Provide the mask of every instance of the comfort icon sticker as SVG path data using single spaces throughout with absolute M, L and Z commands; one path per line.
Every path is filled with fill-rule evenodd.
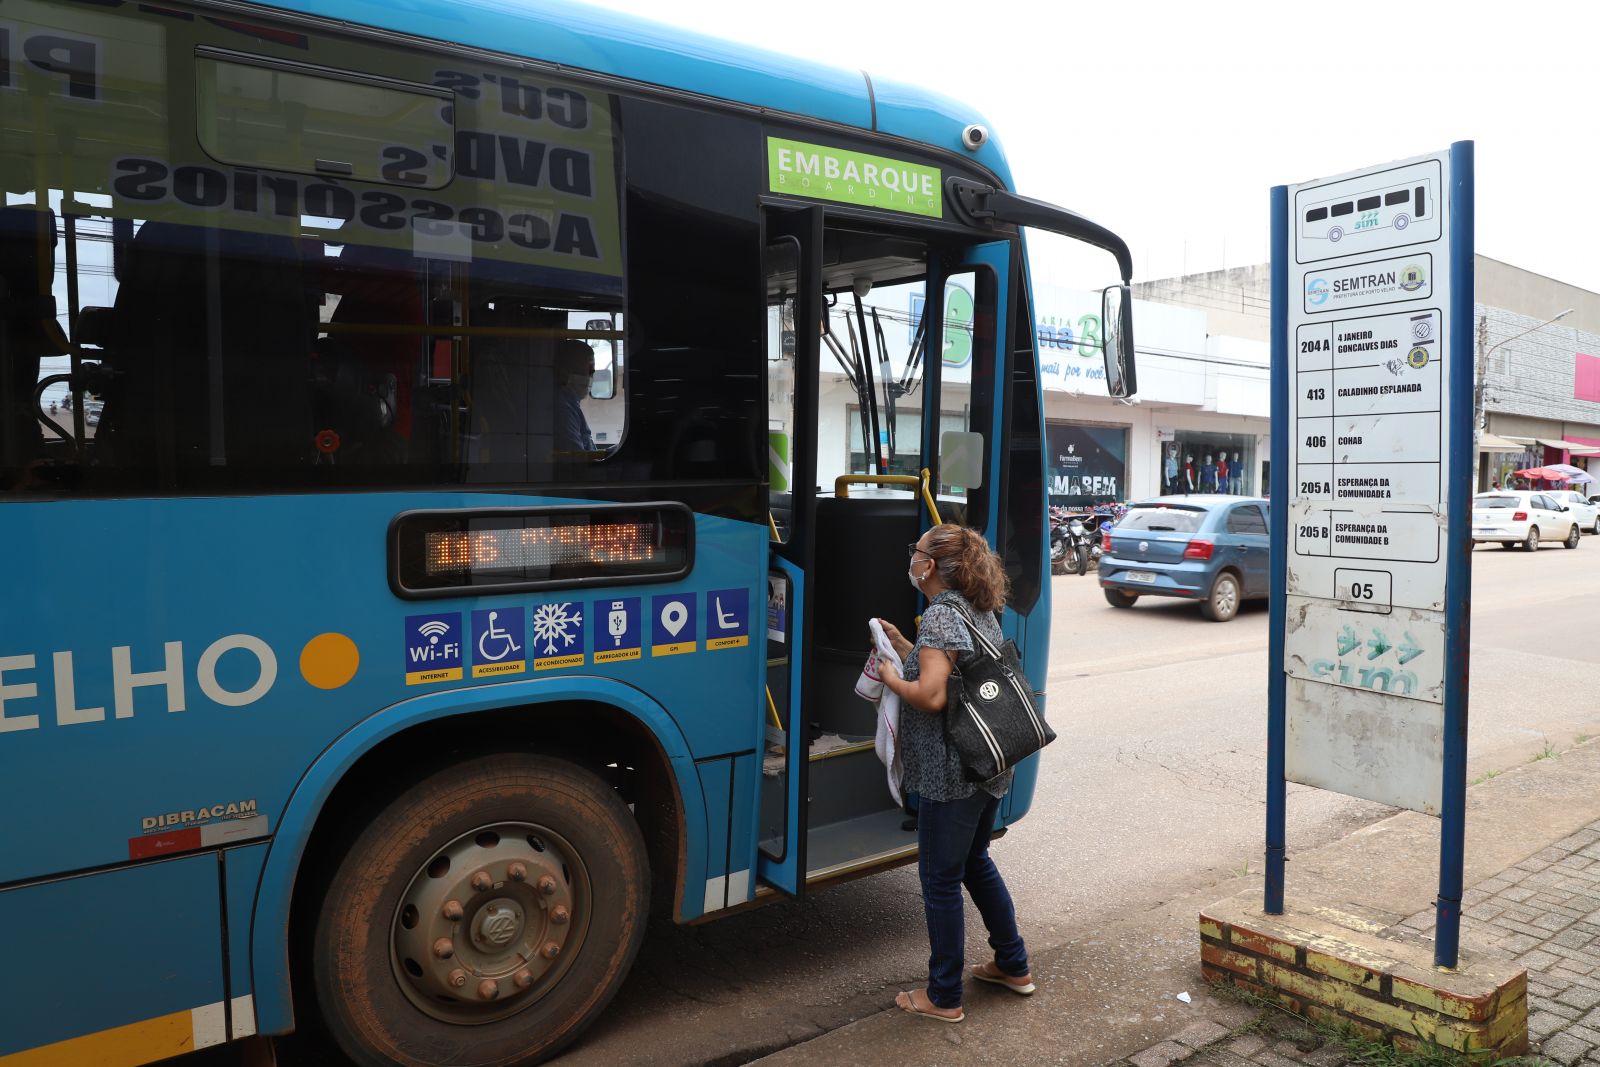
M 713 590 L 707 594 L 706 614 L 707 650 L 715 650 L 749 646 L 749 593 L 747 589 Z

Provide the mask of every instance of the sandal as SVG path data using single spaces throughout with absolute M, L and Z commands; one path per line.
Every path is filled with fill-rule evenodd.
M 1031 995 L 1036 991 L 1036 986 L 1029 976 L 1018 978 L 1004 974 L 992 961 L 974 966 L 971 971 L 972 977 L 978 980 L 998 985 L 1024 996 Z
M 947 1023 L 960 1023 L 965 1019 L 964 1010 L 956 1009 L 957 1013 L 953 1016 L 948 1016 L 938 1013 L 939 1009 L 926 999 L 926 993 L 922 991 L 902 992 L 896 994 L 895 1005 L 907 1013 Z M 921 992 L 927 1007 L 918 1006 L 917 994 Z

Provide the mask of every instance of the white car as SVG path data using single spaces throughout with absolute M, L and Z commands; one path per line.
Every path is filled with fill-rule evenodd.
M 1480 494 L 1473 499 L 1472 518 L 1472 537 L 1474 544 L 1482 542 L 1498 542 L 1505 548 L 1511 548 L 1520 543 L 1526 551 L 1535 551 L 1543 541 L 1560 541 L 1569 550 L 1578 547 L 1580 536 L 1579 520 L 1568 505 L 1556 502 L 1551 493 L 1528 491 L 1503 491 Z
M 1591 501 L 1580 492 L 1571 489 L 1558 491 L 1549 491 L 1544 494 L 1557 503 L 1567 505 L 1584 531 L 1600 534 L 1600 504 Z

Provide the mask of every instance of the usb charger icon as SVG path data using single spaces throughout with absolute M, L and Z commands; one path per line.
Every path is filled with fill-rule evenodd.
M 608 632 L 613 637 L 614 647 L 620 647 L 620 643 L 627 630 L 627 617 L 624 601 L 613 601 L 608 617 Z

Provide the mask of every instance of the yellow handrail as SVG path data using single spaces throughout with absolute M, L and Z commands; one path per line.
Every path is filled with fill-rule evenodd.
M 920 473 L 922 495 L 934 525 L 942 525 L 942 520 L 933 495 L 930 489 L 931 470 L 925 467 Z
M 914 492 L 920 490 L 924 502 L 935 525 L 941 525 L 942 521 L 929 485 L 931 476 L 931 469 L 923 468 L 919 476 L 909 475 L 886 475 L 852 474 L 837 476 L 835 483 L 835 496 L 848 499 L 848 484 L 903 486 L 911 488 Z
M 848 497 L 848 484 L 891 485 L 903 485 L 916 489 L 920 483 L 918 476 L 908 475 L 890 475 L 848 474 L 837 477 L 835 483 L 835 494 L 840 497 Z
M 774 701 L 769 686 L 766 689 L 766 696 L 767 706 L 774 726 L 781 730 L 783 726 L 776 709 Z

